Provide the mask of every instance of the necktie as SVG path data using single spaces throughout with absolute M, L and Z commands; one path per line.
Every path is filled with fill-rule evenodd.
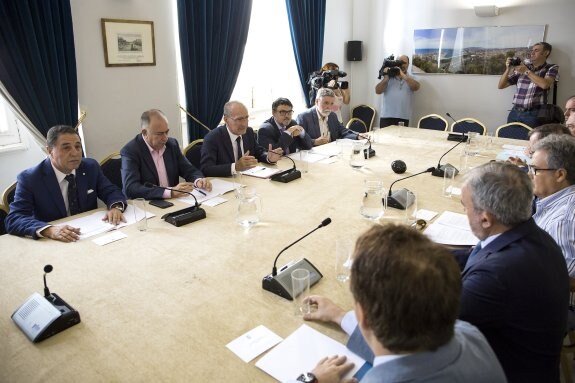
M 237 148 L 237 156 L 236 160 L 238 160 L 242 157 L 241 140 L 241 136 L 238 136 L 236 140 Z
M 470 254 L 468 258 L 467 264 L 470 265 L 471 263 L 469 262 L 475 262 L 476 254 L 482 249 L 481 244 L 481 242 L 479 242 L 473 249 Z
M 75 177 L 73 174 L 68 174 L 65 178 L 68 183 L 68 190 L 67 194 L 68 198 L 68 204 L 70 215 L 75 215 L 80 213 L 79 205 L 78 200 L 78 195 L 76 186 Z

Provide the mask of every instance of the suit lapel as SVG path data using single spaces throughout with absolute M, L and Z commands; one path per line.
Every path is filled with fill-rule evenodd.
M 154 183 L 159 186 L 159 176 L 148 147 L 142 136 L 138 134 L 137 140 L 136 140 L 139 146 L 139 150 L 142 155 L 143 162 L 143 166 L 147 166 L 151 172 L 154 176 Z
M 47 158 L 43 164 L 43 181 L 48 192 L 54 204 L 62 217 L 66 217 L 67 213 L 64 201 L 61 190 L 56 177 L 49 158 Z
M 230 136 L 228 133 L 227 129 L 228 128 L 224 125 L 220 127 L 220 133 L 219 133 L 222 137 L 222 142 L 223 140 L 225 150 L 228 157 L 227 159 L 224 159 L 224 163 L 225 162 L 235 163 L 236 161 L 234 154 Z M 244 149 L 245 151 L 245 146 Z
M 76 184 L 78 196 L 78 200 L 80 211 L 87 211 L 87 204 L 88 182 L 87 183 L 88 176 L 87 171 L 83 160 L 80 165 L 76 171 Z

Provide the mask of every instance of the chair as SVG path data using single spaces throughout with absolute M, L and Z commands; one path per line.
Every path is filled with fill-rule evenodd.
M 369 131 L 368 130 L 363 120 L 362 120 L 358 118 L 354 118 L 350 119 L 346 126 L 346 128 L 355 132 L 360 133 L 366 133 Z
M 103 159 L 100 163 L 100 166 L 104 174 L 110 181 L 121 189 L 123 186 L 121 172 L 121 157 L 120 153 L 116 152 Z
M 2 196 L 2 200 L 1 202 L 4 207 L 9 211 L 9 207 L 11 202 L 13 202 L 15 196 L 16 182 L 14 182 L 10 185 L 3 191 Z
M 486 128 L 484 124 L 473 118 L 464 118 L 454 122 L 451 127 L 451 131 L 460 133 L 475 132 L 479 133 L 481 135 L 485 135 L 486 131 Z
M 496 137 L 511 138 L 516 139 L 529 140 L 529 132 L 532 131 L 532 128 L 520 122 L 513 122 L 509 123 L 499 126 L 496 130 Z
M 5 206 L 0 204 L 0 235 L 3 235 L 7 233 L 5 225 L 5 219 L 8 214 L 8 208 Z
M 375 109 L 370 106 L 364 104 L 356 106 L 352 109 L 352 119 L 357 118 L 361 119 L 364 123 L 368 133 L 372 129 L 375 116 Z
M 198 169 L 200 168 L 201 154 L 201 147 L 203 143 L 203 139 L 197 139 L 190 143 L 183 151 L 184 156 L 191 162 L 194 167 Z
M 430 115 L 423 116 L 418 122 L 417 128 L 422 129 L 426 129 L 443 131 L 447 130 L 449 125 L 446 119 L 441 116 L 437 114 L 428 114 Z

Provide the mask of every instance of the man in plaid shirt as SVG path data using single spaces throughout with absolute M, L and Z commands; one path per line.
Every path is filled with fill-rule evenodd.
M 498 89 L 504 89 L 511 85 L 517 85 L 517 89 L 513 98 L 513 106 L 508 116 L 507 122 L 521 122 L 533 128 L 539 125 L 537 117 L 539 109 L 543 105 L 547 104 L 547 96 L 548 90 L 552 87 L 555 80 L 558 76 L 559 69 L 557 65 L 547 63 L 546 61 L 552 50 L 552 46 L 545 42 L 539 42 L 532 47 L 530 54 L 530 63 L 524 62 L 516 66 L 511 64 L 512 58 L 507 58 L 506 63 L 506 69 L 500 78 L 498 85 Z

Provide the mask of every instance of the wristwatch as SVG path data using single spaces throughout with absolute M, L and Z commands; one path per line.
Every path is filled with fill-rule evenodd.
M 316 377 L 313 373 L 309 372 L 302 374 L 297 378 L 297 381 L 299 381 L 307 383 L 318 383 L 318 381 Z
M 110 209 L 114 209 L 113 208 L 120 210 L 123 213 L 125 210 L 125 206 L 123 202 L 116 202 L 110 206 Z

